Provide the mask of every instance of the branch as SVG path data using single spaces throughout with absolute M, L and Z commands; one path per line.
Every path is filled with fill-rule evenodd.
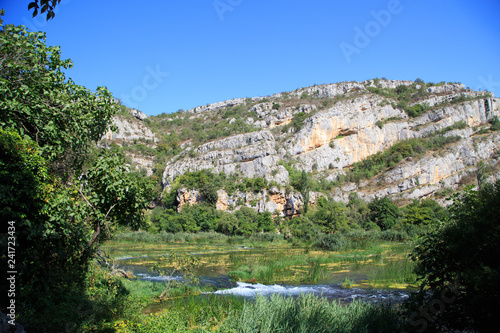
M 83 193 L 79 187 L 78 191 L 81 195 L 83 198 L 92 209 L 97 218 L 97 224 L 96 229 L 91 239 L 87 245 L 86 250 L 85 248 L 84 253 L 88 251 L 93 246 L 97 239 L 100 234 L 101 228 L 101 224 L 98 217 L 98 213 L 95 207 L 91 204 Z M 111 211 L 116 205 L 117 204 L 113 204 L 109 209 L 106 214 L 104 218 L 103 224 L 107 226 L 106 222 L 105 222 L 108 216 Z

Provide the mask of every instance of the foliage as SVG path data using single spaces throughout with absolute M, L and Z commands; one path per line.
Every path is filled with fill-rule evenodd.
M 109 229 L 110 224 L 126 225 L 134 229 L 140 228 L 144 222 L 144 211 L 149 205 L 150 195 L 152 191 L 153 184 L 147 180 L 134 177 L 127 173 L 127 168 L 124 163 L 123 156 L 108 153 L 104 151 L 101 153 L 93 167 L 87 172 L 87 180 L 82 181 L 79 191 L 85 201 L 92 208 L 88 211 L 87 221 L 92 220 L 91 224 L 95 226 L 95 230 L 92 240 L 96 240 L 102 229 Z M 90 247 L 94 244 L 89 243 Z
M 321 249 L 331 251 L 339 251 L 344 249 L 350 245 L 349 240 L 345 238 L 342 234 L 337 232 L 337 233 L 330 234 L 324 235 L 316 241 L 314 245 L 318 248 Z
M 23 220 L 27 223 L 35 223 L 42 213 L 51 190 L 50 177 L 47 172 L 46 164 L 35 142 L 28 137 L 23 138 L 13 130 L 4 130 L 0 128 L 0 200 L 2 204 L 0 207 L 0 216 L 2 221 L 13 220 Z M 23 184 L 29 184 L 29 186 L 19 186 Z
M 28 6 L 28 10 L 34 9 L 33 10 L 33 17 L 38 16 L 38 12 L 39 8 L 41 14 L 47 12 L 46 20 L 48 21 L 49 20 L 54 18 L 55 16 L 55 11 L 54 13 L 55 8 L 59 3 L 60 5 L 61 0 L 35 0 L 31 2 L 30 2 Z
M 45 45 L 45 34 L 41 32 L 28 32 L 24 26 L 17 27 L 8 24 L 0 35 L 0 97 L 0 125 L 4 128 L 13 128 L 21 134 L 30 136 L 41 148 L 42 155 L 59 174 L 68 176 L 83 165 L 87 153 L 93 142 L 97 141 L 106 130 L 114 112 L 114 102 L 111 95 L 106 88 L 98 87 L 97 92 L 93 94 L 87 89 L 74 83 L 71 79 L 66 80 L 64 72 L 74 64 L 69 60 L 61 60 L 59 47 Z
M 322 231 L 325 233 L 329 233 L 337 231 L 347 230 L 349 228 L 347 222 L 347 218 L 345 214 L 345 209 L 340 203 L 334 202 L 329 202 L 326 198 L 322 197 L 318 199 L 318 206 L 315 212 L 310 215 L 310 219 L 315 223 L 320 226 Z
M 404 217 L 402 221 L 403 225 L 410 225 L 422 227 L 427 228 L 436 226 L 445 220 L 447 216 L 447 212 L 438 204 L 434 200 L 430 199 L 426 199 L 420 201 L 416 200 L 410 204 L 405 207 Z
M 303 198 L 304 208 L 303 210 L 305 215 L 307 213 L 309 205 L 309 183 L 307 174 L 305 170 L 303 170 L 301 176 L 300 185 L 302 197 Z
M 302 112 L 297 112 L 293 117 L 292 121 L 292 125 L 295 129 L 296 132 L 298 132 L 302 129 L 304 121 L 308 116 L 306 113 Z
M 128 175 L 121 159 L 111 154 L 95 155 L 94 144 L 109 127 L 110 120 L 115 111 L 113 98 L 105 88 L 99 88 L 95 94 L 65 78 L 64 72 L 72 66 L 71 60 L 60 60 L 60 48 L 45 46 L 45 34 L 27 32 L 25 28 L 7 25 L 0 34 L 0 144 L 2 148 L 0 155 L 0 181 L 1 218 L 15 225 L 17 246 L 22 249 L 16 258 L 16 267 L 19 271 L 16 295 L 16 314 L 30 332 L 63 331 L 65 323 L 61 318 L 70 318 L 76 325 L 67 329 L 85 331 L 89 320 L 98 326 L 107 318 L 97 307 L 102 301 L 89 294 L 91 284 L 86 282 L 94 248 L 102 231 L 111 232 L 114 224 L 135 227 L 142 225 L 143 209 L 147 207 L 150 186 Z M 2 260 L 7 256 L 5 237 L 2 237 Z M 94 311 L 82 313 L 79 307 L 83 302 Z M 107 284 L 106 288 L 118 289 L 116 284 Z
M 396 225 L 400 217 L 400 212 L 398 207 L 387 197 L 380 198 L 376 197 L 368 206 L 371 211 L 369 218 L 379 226 L 382 230 L 386 230 L 391 228 Z
M 499 131 L 500 129 L 500 121 L 497 116 L 495 116 L 488 122 L 491 124 L 490 129 L 490 131 Z
M 209 182 L 207 182 L 200 187 L 200 193 L 206 203 L 214 207 L 215 207 L 216 204 L 218 199 L 218 192 L 217 194 L 218 189 L 213 183 Z
M 228 213 L 224 213 L 218 221 L 215 231 L 223 233 L 227 235 L 235 235 L 238 229 L 239 224 L 239 220 L 234 214 Z
M 290 234 L 295 238 L 305 241 L 310 241 L 314 240 L 319 236 L 321 228 L 316 224 L 311 221 L 307 216 L 300 215 L 300 216 L 294 218 L 287 222 L 287 226 L 290 230 Z
M 160 208 L 155 209 L 150 218 L 151 222 L 157 230 L 170 233 L 191 232 L 211 232 L 216 231 L 228 235 L 242 235 L 249 236 L 257 232 L 267 232 L 276 231 L 270 212 L 258 213 L 255 209 L 244 206 L 234 213 L 227 213 L 216 210 L 215 207 L 204 204 L 191 205 L 184 206 L 179 213 L 169 209 L 165 210 Z
M 451 214 L 449 223 L 426 237 L 413 253 L 413 257 L 417 261 L 417 270 L 422 291 L 408 305 L 412 322 L 424 329 L 428 326 L 462 330 L 467 328 L 486 332 L 496 325 L 496 314 L 500 312 L 498 286 L 500 282 L 500 267 L 498 263 L 497 252 L 500 242 L 500 182 L 493 184 L 486 184 L 477 191 L 468 189 L 461 195 L 456 195 L 450 210 Z M 426 307 L 439 304 L 439 311 L 434 311 L 431 322 L 415 309 L 419 307 Z M 424 291 L 428 289 L 432 292 L 430 299 Z

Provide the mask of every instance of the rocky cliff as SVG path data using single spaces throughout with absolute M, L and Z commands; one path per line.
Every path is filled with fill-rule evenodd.
M 417 81 L 377 80 L 347 82 L 309 87 L 265 97 L 243 98 L 208 105 L 150 121 L 168 121 L 168 132 L 159 134 L 179 135 L 188 131 L 187 125 L 174 129 L 173 124 L 191 124 L 207 132 L 216 126 L 219 132 L 197 141 L 185 137 L 180 145 L 182 149 L 167 160 L 163 175 L 164 191 L 169 191 L 175 178 L 189 171 L 209 170 L 238 178 L 264 178 L 270 185 L 258 191 L 229 193 L 223 188 L 219 189 L 217 207 L 222 210 L 233 210 L 244 204 L 259 211 L 293 215 L 303 205 L 302 196 L 291 181 L 293 170 L 306 172 L 317 182 L 331 182 L 327 189 L 308 195 L 311 205 L 319 195 L 328 195 L 337 200 L 347 202 L 350 193 L 354 192 L 369 201 L 377 196 L 389 196 L 395 200 L 409 200 L 430 196 L 438 198 L 440 193 L 452 191 L 464 183 L 474 183 L 479 164 L 488 178 L 498 178 L 498 163 L 500 147 L 500 134 L 489 130 L 490 122 L 500 115 L 500 101 L 486 92 L 474 91 L 459 83 L 431 84 Z M 354 165 L 390 149 L 397 143 L 413 140 L 429 140 L 437 137 L 449 137 L 454 139 L 436 149 L 432 148 L 397 161 L 371 177 L 354 182 L 344 177 Z M 180 207 L 187 202 L 194 204 L 204 199 L 193 189 L 184 188 L 177 194 Z M 143 129 L 141 135 L 155 141 L 155 135 Z M 122 124 L 122 131 L 135 132 Z

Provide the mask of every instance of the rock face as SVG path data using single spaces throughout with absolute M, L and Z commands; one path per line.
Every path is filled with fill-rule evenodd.
M 267 130 L 238 135 L 204 144 L 196 148 L 191 154 L 192 157 L 187 156 L 182 159 L 169 162 L 166 167 L 163 177 L 165 186 L 169 186 L 172 180 L 177 176 L 189 171 L 197 171 L 205 169 L 210 169 L 218 173 L 223 172 L 228 175 L 236 173 L 248 178 L 261 177 L 281 183 L 286 183 L 288 176 L 288 172 L 281 166 L 277 165 L 279 158 L 276 153 L 274 136 Z M 275 170 L 273 177 L 273 170 Z
M 315 164 L 317 170 L 324 170 L 332 167 L 340 169 L 359 161 L 388 147 L 400 140 L 411 138 L 416 135 L 409 130 L 409 124 L 403 119 L 408 118 L 404 112 L 389 105 L 379 106 L 382 101 L 379 97 L 370 97 L 366 98 L 358 98 L 352 101 L 339 103 L 329 110 L 317 114 L 306 120 L 302 130 L 286 143 L 286 152 L 292 156 L 297 157 L 302 163 L 301 169 L 312 172 L 312 168 Z M 403 120 L 387 124 L 380 128 L 375 124 L 379 121 L 391 118 L 397 118 Z
M 303 205 L 303 199 L 301 194 L 295 192 L 287 193 L 283 190 L 274 187 L 268 190 L 262 190 L 259 192 L 250 192 L 246 193 L 240 192 L 236 192 L 230 195 L 222 189 L 218 191 L 218 199 L 216 205 L 217 210 L 232 212 L 244 206 L 252 208 L 261 213 L 266 212 L 271 212 L 274 216 L 289 217 L 296 216 Z M 192 205 L 204 202 L 198 191 L 194 189 L 190 190 L 182 188 L 177 191 L 177 197 L 178 211 L 182 210 L 182 207 L 188 204 Z M 315 204 L 315 198 L 322 194 L 313 194 L 309 200 L 309 204 Z
M 262 177 L 280 186 L 254 193 L 235 193 L 229 196 L 223 189 L 219 190 L 217 209 L 231 211 L 245 204 L 261 212 L 266 211 L 284 216 L 293 216 L 302 204 L 302 195 L 282 190 L 290 181 L 288 171 L 281 165 L 280 160 L 293 164 L 296 169 L 311 172 L 318 179 L 334 180 L 350 166 L 403 140 L 428 137 L 433 135 L 458 136 L 462 139 L 439 152 L 405 160 L 373 179 L 356 184 L 345 184 L 332 190 L 329 194 L 336 200 L 347 202 L 350 192 L 354 191 L 367 200 L 387 195 L 395 199 L 409 200 L 428 196 L 447 188 L 455 189 L 465 178 L 474 177 L 479 162 L 484 161 L 492 170 L 499 170 L 500 134 L 481 132 L 492 118 L 500 116 L 500 100 L 468 89 L 463 84 L 441 84 L 426 88 L 422 98 L 410 105 L 422 104 L 431 110 L 411 119 L 404 110 L 398 107 L 398 101 L 389 95 L 374 93 L 378 89 L 393 89 L 420 86 L 412 81 L 382 80 L 371 80 L 363 82 L 348 82 L 303 88 L 292 92 L 276 94 L 267 98 L 239 99 L 213 104 L 186 111 L 201 120 L 223 113 L 224 108 L 253 103 L 243 121 L 259 131 L 236 135 L 203 144 L 195 148 L 186 145 L 183 152 L 167 163 L 163 175 L 164 189 L 169 190 L 173 179 L 184 172 L 211 169 L 214 173 L 236 174 L 240 177 Z M 183 193 L 178 193 L 179 203 L 195 203 L 202 199 L 190 189 L 183 189 Z M 295 128 L 297 114 L 305 119 L 300 127 Z M 492 178 L 499 178 L 499 171 L 494 171 Z M 311 193 L 310 197 L 314 199 L 321 193 Z M 234 119 L 228 119 L 229 124 L 234 123 Z
M 296 107 L 292 107 L 281 109 L 272 109 L 273 103 L 262 103 L 255 106 L 251 109 L 251 112 L 255 112 L 258 116 L 259 120 L 255 121 L 251 117 L 251 122 L 255 127 L 266 128 L 273 128 L 277 126 L 286 125 L 290 124 L 292 122 L 294 115 L 301 112 L 307 114 L 308 114 L 318 108 L 315 105 L 303 104 Z
M 105 135 L 103 139 L 108 140 L 126 140 L 130 141 L 135 140 L 149 140 L 153 142 L 157 142 L 158 140 L 152 131 L 141 121 L 137 119 L 126 118 L 119 116 L 115 116 L 113 119 L 113 124 L 117 127 L 117 131 L 108 131 Z
M 409 119 L 404 112 L 389 105 L 380 106 L 382 101 L 379 97 L 367 97 L 341 103 L 325 112 L 320 113 L 308 119 L 302 130 L 294 137 L 287 142 L 287 153 L 297 157 L 302 163 L 302 169 L 312 172 L 312 166 L 316 164 L 317 170 L 324 170 L 333 167 L 339 169 L 345 168 L 350 165 L 391 146 L 401 140 L 422 137 L 443 129 L 463 120 L 467 125 L 472 127 L 485 123 L 498 113 L 499 104 L 498 100 L 490 98 L 467 102 L 434 110 L 414 119 Z M 384 124 L 381 128 L 375 124 L 379 121 L 392 118 L 397 120 Z

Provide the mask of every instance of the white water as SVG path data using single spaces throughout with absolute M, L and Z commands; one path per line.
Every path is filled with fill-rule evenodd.
M 254 297 L 258 295 L 267 296 L 274 294 L 278 294 L 286 296 L 297 296 L 301 294 L 307 294 L 311 293 L 320 296 L 338 299 L 345 302 L 350 302 L 356 299 L 378 302 L 379 301 L 387 301 L 400 302 L 408 298 L 408 293 L 402 291 L 392 290 L 382 290 L 372 289 L 370 290 L 354 288 L 344 288 L 339 285 L 312 285 L 292 286 L 270 285 L 256 284 L 237 282 L 237 286 L 233 288 L 221 290 L 205 294 L 233 295 L 235 296 Z
M 173 280 L 175 281 L 179 281 L 183 280 L 181 276 L 173 276 L 171 279 L 169 276 L 165 276 L 151 275 L 143 273 L 137 273 L 136 276 L 137 276 L 142 280 L 154 281 L 156 282 Z

